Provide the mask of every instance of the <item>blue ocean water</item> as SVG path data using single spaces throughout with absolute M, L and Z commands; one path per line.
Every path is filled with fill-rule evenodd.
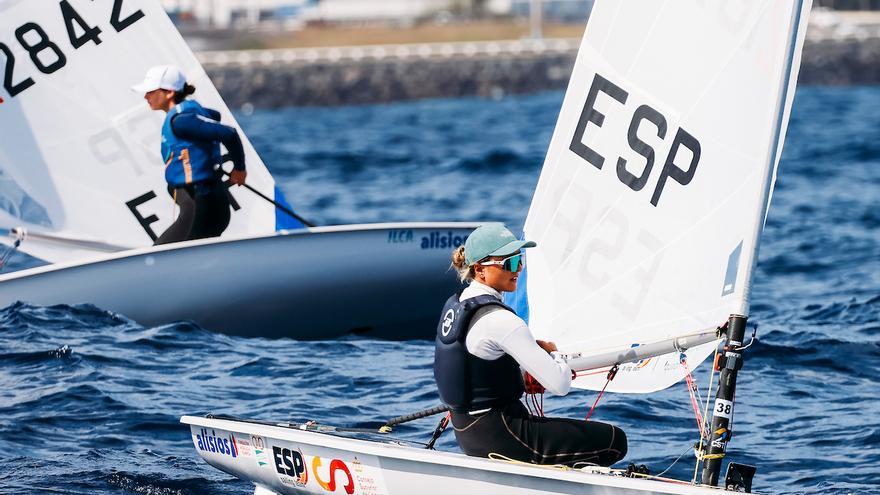
M 433 350 L 429 341 L 387 342 L 356 338 L 319 342 L 231 338 L 183 322 L 150 328 L 92 306 L 39 307 L 19 303 L 0 311 L 0 494 L 246 494 L 250 486 L 204 464 L 195 453 L 188 431 L 177 422 L 182 414 L 216 413 L 271 420 L 315 421 L 346 426 L 370 426 L 394 416 L 435 405 L 438 401 L 431 373 Z M 731 458 L 759 466 L 754 488 L 765 493 L 880 493 L 880 392 L 880 100 L 880 88 L 804 88 L 798 90 L 755 280 L 751 321 L 759 325 L 759 340 L 749 349 L 740 379 Z M 515 228 L 522 225 L 562 99 L 561 92 L 490 100 L 470 99 L 429 101 L 373 107 L 261 111 L 238 118 L 300 214 L 320 224 L 407 220 L 503 220 Z M 686 389 L 681 385 L 651 396 L 605 396 L 595 418 L 620 425 L 628 432 L 631 459 L 661 472 L 693 443 L 695 430 Z M 547 398 L 545 408 L 550 415 L 584 416 L 595 396 L 590 393 L 573 393 L 563 398 Z M 398 436 L 424 441 L 435 425 L 432 418 L 396 428 Z M 693 456 L 687 452 L 669 473 L 688 480 L 692 473 Z M 456 448 L 449 432 L 439 442 L 442 449 Z M 35 262 L 17 255 L 12 265 L 24 267 Z M 695 375 L 702 388 L 708 381 L 705 370 Z

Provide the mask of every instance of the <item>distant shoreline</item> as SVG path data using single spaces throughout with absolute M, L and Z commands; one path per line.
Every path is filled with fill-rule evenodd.
M 558 39 L 456 43 L 440 43 L 214 52 L 203 52 L 197 55 L 229 106 L 235 109 L 272 108 L 291 106 L 336 106 L 383 103 L 431 98 L 476 96 L 497 98 L 506 95 L 565 89 L 575 60 L 579 39 Z M 800 85 L 859 85 L 880 84 L 880 38 L 864 39 L 808 39 L 804 47 L 799 81 Z

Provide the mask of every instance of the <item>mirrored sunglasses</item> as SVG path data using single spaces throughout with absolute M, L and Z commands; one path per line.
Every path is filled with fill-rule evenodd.
M 520 268 L 524 266 L 525 262 L 521 252 L 519 253 L 500 260 L 492 260 L 480 262 L 479 265 L 496 265 L 501 266 L 502 269 L 514 273 L 520 270 Z

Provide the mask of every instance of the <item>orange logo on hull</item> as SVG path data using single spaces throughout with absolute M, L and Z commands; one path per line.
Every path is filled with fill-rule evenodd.
M 320 477 L 318 470 L 322 462 L 320 457 L 314 456 L 312 463 L 312 468 L 315 480 L 324 490 L 331 492 L 335 492 L 336 488 L 336 481 L 335 472 L 342 471 L 347 477 L 348 482 L 344 487 L 345 492 L 349 495 L 353 494 L 355 490 L 355 486 L 353 477 L 348 468 L 343 461 L 336 459 L 332 460 L 329 467 L 329 480 L 325 482 Z

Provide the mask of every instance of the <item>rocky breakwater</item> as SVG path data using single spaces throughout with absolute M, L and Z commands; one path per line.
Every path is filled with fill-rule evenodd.
M 347 105 L 377 103 L 425 98 L 469 96 L 498 97 L 508 93 L 524 93 L 564 88 L 568 80 L 578 46 L 579 40 L 558 39 L 472 43 L 449 43 L 227 52 L 204 52 L 199 54 L 200 60 L 228 104 L 234 108 L 251 105 L 258 107 Z
M 817 8 L 812 11 L 804 49 L 799 82 L 803 84 L 830 85 L 859 85 L 880 83 L 880 12 L 839 12 L 821 8 Z
M 880 37 L 863 39 L 848 38 L 844 39 L 830 39 L 808 40 L 805 45 L 799 79 L 799 84 L 822 85 L 863 85 L 880 84 Z
M 425 98 L 471 96 L 498 97 L 511 93 L 524 93 L 565 88 L 576 57 L 579 39 L 427 44 L 200 53 L 199 58 L 220 92 L 232 108 L 298 106 L 319 106 L 365 104 Z M 804 84 L 880 84 L 880 33 L 857 31 L 855 36 L 849 30 L 841 37 L 838 30 L 824 31 L 812 31 L 804 47 L 799 83 Z

